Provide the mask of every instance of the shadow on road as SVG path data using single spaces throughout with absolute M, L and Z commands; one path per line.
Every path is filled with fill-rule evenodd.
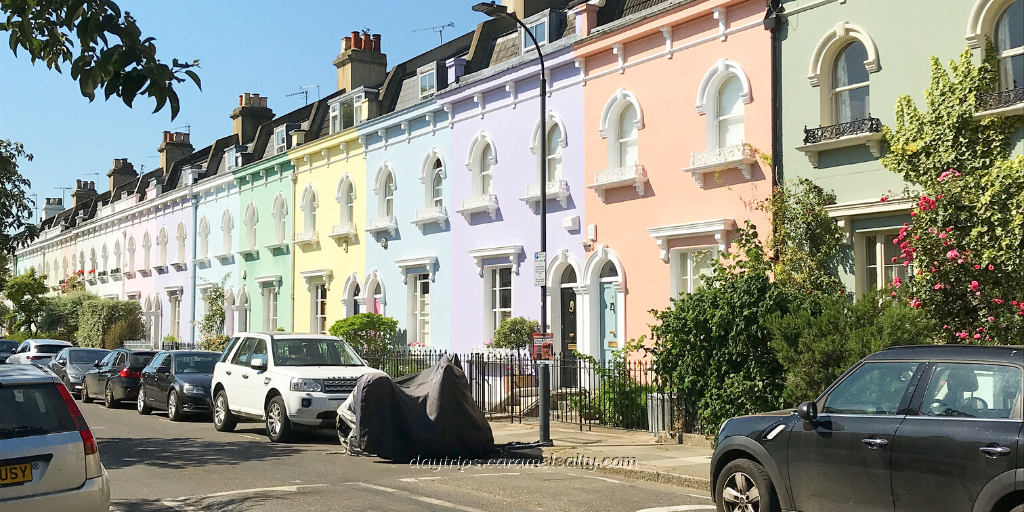
M 241 495 L 241 496 L 211 498 L 192 498 L 175 503 L 171 506 L 165 505 L 159 500 L 116 500 L 111 502 L 110 512 L 173 512 L 181 510 L 215 510 L 219 512 L 226 512 L 259 509 L 266 506 L 274 501 L 279 501 L 280 497 L 266 496 Z
M 234 465 L 246 462 L 271 460 L 295 455 L 303 451 L 302 447 L 264 442 L 216 442 L 196 439 L 176 438 L 107 438 L 99 440 L 101 459 L 104 466 L 109 470 L 141 466 L 176 469 L 221 465 Z

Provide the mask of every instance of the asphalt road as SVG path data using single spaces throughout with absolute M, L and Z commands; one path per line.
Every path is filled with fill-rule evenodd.
M 136 512 L 264 511 L 283 512 L 349 510 L 374 511 L 494 511 L 533 510 L 663 512 L 716 510 L 709 498 L 695 491 L 664 485 L 610 477 L 584 470 L 557 468 L 470 468 L 463 470 L 417 468 L 373 458 L 343 456 L 333 430 L 315 432 L 292 444 L 271 444 L 261 423 L 241 423 L 234 433 L 218 433 L 206 417 L 172 424 L 163 412 L 141 417 L 132 403 L 113 411 L 96 404 L 81 405 L 99 443 L 102 461 L 110 476 L 112 488 L 111 511 Z

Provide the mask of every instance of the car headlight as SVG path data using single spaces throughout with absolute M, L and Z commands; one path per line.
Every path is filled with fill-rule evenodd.
M 296 378 L 292 378 L 290 382 L 290 391 L 309 392 L 320 392 L 323 388 L 322 381 L 318 379 Z
M 207 391 L 203 387 L 188 385 L 183 386 L 183 391 L 185 394 L 196 395 L 205 395 Z
M 79 373 L 75 373 L 69 372 L 68 374 L 68 378 L 74 380 L 80 380 L 83 378 L 83 374 Z

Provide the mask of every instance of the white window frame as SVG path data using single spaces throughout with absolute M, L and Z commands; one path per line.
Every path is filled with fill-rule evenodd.
M 266 331 L 277 331 L 279 290 L 278 286 L 264 286 L 262 290 L 263 300 L 263 329 Z
M 168 263 L 167 249 L 168 239 L 166 232 L 166 228 L 162 226 L 157 237 L 157 244 L 159 249 L 158 256 L 158 266 L 162 267 L 166 267 Z
M 145 270 L 150 268 L 151 258 L 151 250 L 152 244 L 150 235 L 148 231 L 144 232 L 142 244 L 144 254 L 143 255 L 143 262 L 142 269 Z
M 721 149 L 729 146 L 722 140 L 721 133 L 722 123 L 740 118 L 744 136 L 740 136 L 740 145 L 745 138 L 745 110 L 741 95 L 740 100 L 739 113 L 723 115 L 720 111 L 721 107 L 722 94 L 727 84 L 733 80 L 736 80 L 742 88 L 742 82 L 737 76 L 731 75 L 722 80 L 716 93 L 715 104 L 714 131 L 715 143 L 712 149 Z
M 485 284 L 485 295 L 484 299 L 486 320 L 485 325 L 487 330 L 486 335 L 487 339 L 493 339 L 496 330 L 500 324 L 498 316 L 507 311 L 509 319 L 514 316 L 515 293 L 515 273 L 512 265 L 484 266 Z M 507 288 L 499 287 L 499 273 L 506 268 L 510 274 L 510 285 L 508 289 L 511 295 L 509 308 L 500 308 L 500 291 Z
M 304 222 L 302 234 L 310 234 L 316 232 L 316 215 L 318 207 L 318 197 L 314 187 L 309 183 L 305 188 L 303 192 L 301 208 L 304 213 Z
M 234 170 L 237 166 L 237 146 L 233 146 L 225 150 L 225 169 L 229 171 Z
M 711 252 L 712 261 L 717 261 L 719 258 L 719 247 L 712 245 L 704 245 L 700 246 L 690 246 L 670 249 L 671 298 L 677 298 L 682 294 L 688 294 L 693 293 L 696 289 L 693 284 L 694 276 L 693 258 L 694 254 L 700 252 Z M 683 265 L 684 261 L 687 266 L 687 276 L 682 275 Z M 686 286 L 683 285 L 684 276 L 686 281 Z
M 257 249 L 257 238 L 258 210 L 254 201 L 250 201 L 246 207 L 245 215 L 243 223 L 246 227 L 246 241 L 245 250 L 251 251 Z
M 899 248 L 891 242 L 892 237 L 898 236 L 899 228 L 893 227 L 858 231 L 855 238 L 855 260 L 857 280 L 857 295 L 861 296 L 874 290 L 886 289 L 892 280 L 886 278 L 887 270 L 905 268 L 902 272 L 908 277 L 912 276 L 916 270 L 913 262 L 904 268 L 900 259 L 895 263 L 885 257 L 886 244 Z M 869 244 L 872 238 L 875 258 L 875 264 L 873 269 L 869 268 L 866 261 Z M 875 273 L 875 287 L 871 286 L 869 279 L 869 273 Z
M 437 88 L 437 71 L 432 67 L 428 70 L 420 71 L 417 76 L 417 84 L 418 96 L 421 101 L 432 98 L 436 94 Z M 432 77 L 433 85 L 426 93 L 423 88 L 423 80 L 427 77 Z
M 176 236 L 177 246 L 177 258 L 175 263 L 178 265 L 184 265 L 187 260 L 188 255 L 186 254 L 187 248 L 187 231 L 183 221 L 178 223 Z
M 862 27 L 842 22 L 827 32 L 819 42 L 812 55 L 808 76 L 811 87 L 820 87 L 820 124 L 825 127 L 838 123 L 833 112 L 833 78 L 835 65 L 840 52 L 846 48 L 848 44 L 856 40 L 860 41 L 866 49 L 867 59 L 864 64 L 869 74 L 880 71 L 877 48 L 869 34 Z
M 108 247 L 105 242 L 102 246 L 100 255 L 101 259 L 101 270 L 105 272 L 108 271 L 108 266 L 109 256 Z M 49 274 L 49 265 L 50 264 L 46 263 L 46 273 Z
M 851 45 L 861 42 L 858 40 L 850 40 L 845 43 L 837 52 L 832 61 L 830 69 L 829 91 L 830 117 L 833 124 L 856 121 L 860 119 L 853 119 L 841 120 L 840 115 L 838 102 L 841 94 L 847 92 L 867 87 L 869 96 L 868 112 L 865 113 L 870 117 L 870 75 L 867 81 L 840 87 L 836 87 L 837 71 L 841 57 Z
M 222 250 L 221 255 L 225 256 L 231 254 L 233 242 L 233 218 L 230 209 L 225 209 L 222 215 L 221 229 L 222 233 Z
M 288 136 L 285 125 L 282 125 L 275 128 L 274 133 L 274 138 L 273 142 L 274 148 L 274 154 L 277 155 L 281 154 L 287 151 L 288 141 Z
M 180 342 L 180 326 L 179 324 L 181 316 L 181 297 L 177 295 L 169 296 L 168 297 L 170 309 L 170 314 L 169 335 L 175 338 L 175 340 Z
M 135 240 L 133 236 L 128 238 L 127 251 L 126 272 L 135 272 L 135 262 L 136 251 Z M 65 275 L 67 272 L 67 262 L 66 257 L 63 265 Z
M 409 322 L 411 338 L 410 343 L 420 343 L 430 347 L 430 325 L 431 321 L 430 312 L 430 295 L 433 291 L 431 277 L 429 273 L 409 274 L 408 279 L 410 283 L 409 296 L 409 306 L 408 310 L 410 314 Z M 421 286 L 424 282 L 428 288 L 426 299 L 421 292 Z M 424 299 L 426 303 L 426 310 L 424 313 Z
M 624 110 L 630 106 L 636 110 L 637 117 L 634 123 L 636 127 L 637 155 L 637 165 L 641 160 L 639 149 L 639 133 L 644 127 L 643 111 L 639 102 L 633 93 L 624 89 L 618 89 L 607 102 L 602 113 L 598 134 L 607 139 L 608 152 L 607 169 L 615 169 L 626 166 L 621 160 L 621 142 L 635 140 L 631 138 L 624 138 L 619 134 L 620 122 Z
M 997 67 L 999 78 L 999 85 L 1000 91 L 1014 90 L 1013 83 L 1007 83 L 1006 78 L 1012 79 L 1012 76 L 1006 76 L 1005 69 L 1006 60 L 1019 55 L 1024 55 L 1024 45 L 1001 51 L 998 48 L 998 33 L 999 25 L 1003 18 L 1008 15 L 1009 9 L 1015 4 L 1011 0 L 1000 12 L 995 21 L 991 37 L 996 51 Z M 1019 87 L 1024 87 L 1024 84 L 1020 84 Z M 1020 27 L 1016 30 L 1024 30 Z
M 341 113 L 341 100 L 330 103 L 329 108 L 329 134 L 333 135 L 341 131 L 342 122 Z
M 543 19 L 527 24 L 527 28 L 534 36 L 537 40 L 537 44 L 542 47 L 549 43 L 550 27 L 551 26 L 549 17 L 545 16 Z M 532 50 L 535 50 L 533 40 L 522 30 L 522 38 L 521 53 L 524 54 Z M 538 32 L 537 27 L 544 24 L 544 29 Z
M 311 334 L 327 334 L 327 310 L 328 292 L 326 283 L 317 283 L 312 285 L 311 290 L 311 303 L 310 330 Z M 321 314 L 321 305 L 324 311 Z
M 275 244 L 284 244 L 287 239 L 287 203 L 280 192 L 275 197 L 272 216 L 275 221 Z
M 210 231 L 208 218 L 204 215 L 200 220 L 198 233 L 199 239 L 198 252 L 197 256 L 199 260 L 203 260 L 209 258 L 209 237 Z

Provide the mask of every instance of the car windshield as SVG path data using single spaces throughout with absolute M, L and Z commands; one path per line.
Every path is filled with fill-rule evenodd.
M 154 356 L 155 356 L 156 352 L 138 352 L 130 354 L 130 360 L 129 367 L 143 367 L 147 366 Z
M 78 430 L 76 424 L 56 387 L 52 384 L 37 384 L 33 385 L 0 387 L 0 440 L 44 435 Z
M 363 366 L 362 361 L 346 343 L 340 340 L 318 339 L 278 339 L 273 341 L 273 352 L 275 365 L 282 366 Z
M 14 341 L 0 340 L 0 350 L 8 352 L 17 348 L 19 344 L 18 342 Z
M 221 354 L 183 354 L 174 356 L 175 368 L 175 374 L 212 374 L 216 363 L 217 363 Z
M 65 345 L 35 345 L 34 352 L 44 354 L 55 354 L 61 350 L 68 347 Z
M 93 362 L 104 358 L 108 352 L 107 350 L 91 349 L 82 349 L 80 350 L 73 350 L 69 351 L 69 361 L 73 364 L 84 364 Z

